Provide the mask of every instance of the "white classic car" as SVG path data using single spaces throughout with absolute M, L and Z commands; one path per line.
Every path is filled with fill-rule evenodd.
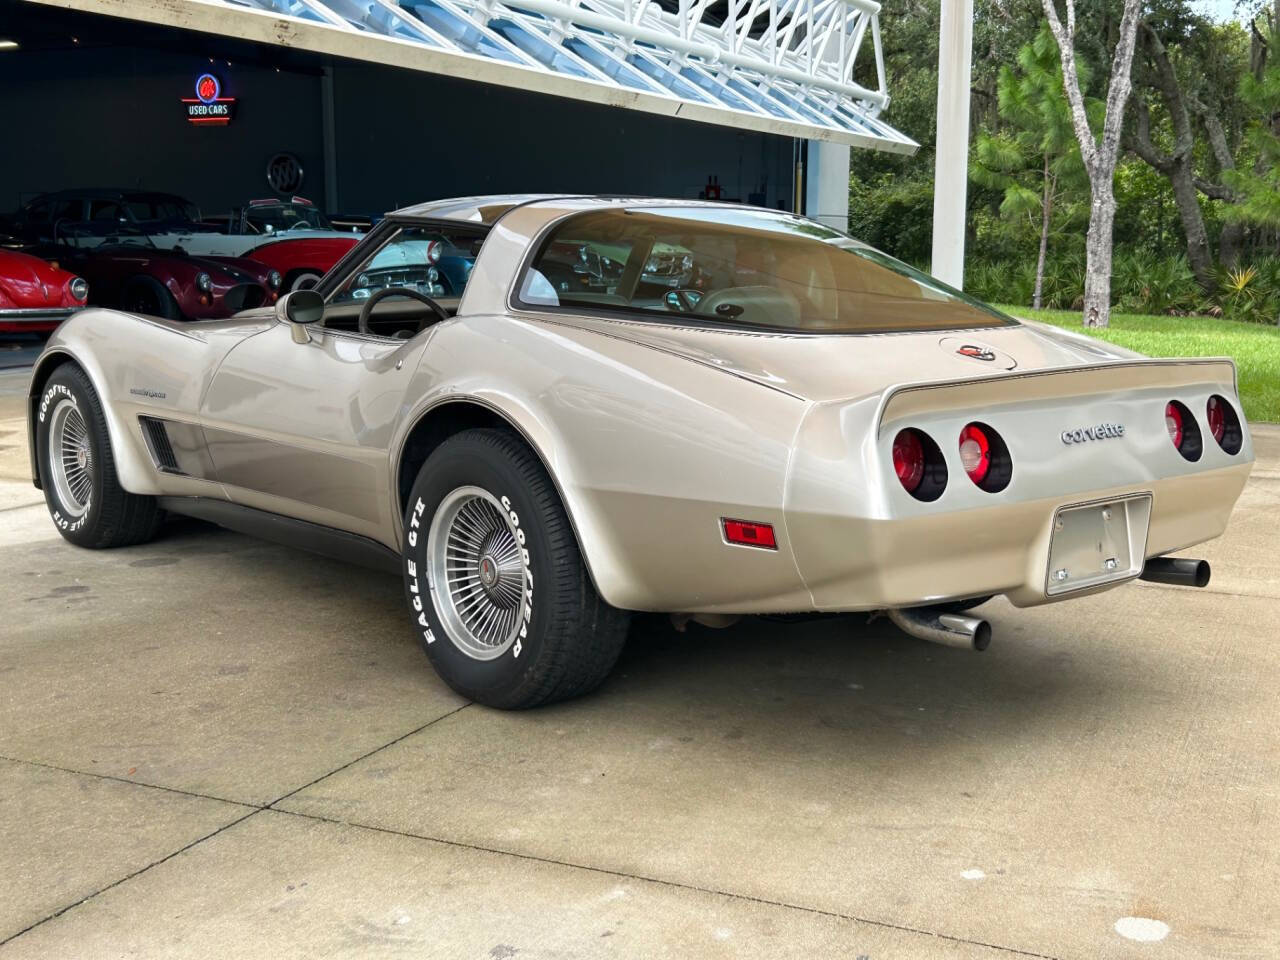
M 716 625 L 743 614 L 882 610 L 913 636 L 979 650 L 989 643 L 990 624 L 963 612 L 997 594 L 1022 607 L 1085 596 L 1137 578 L 1204 586 L 1208 564 L 1166 555 L 1222 534 L 1254 458 L 1230 359 L 1159 360 L 1003 314 L 827 227 L 789 213 L 712 203 L 549 196 L 472 198 L 423 204 L 392 213 L 312 289 L 223 322 L 180 323 L 87 309 L 60 326 L 35 368 L 29 404 L 34 477 L 64 538 L 83 547 L 123 546 L 153 537 L 169 511 L 400 571 L 416 635 L 441 676 L 461 694 L 498 707 L 526 707 L 579 694 L 601 683 L 623 647 L 630 611 L 659 611 Z M 475 252 L 459 296 L 433 297 L 420 278 L 368 287 L 370 264 L 419 257 L 424 240 Z M 621 267 L 608 289 L 574 286 L 562 252 L 587 244 L 616 251 Z M 665 290 L 640 281 L 657 244 L 687 250 L 697 287 Z

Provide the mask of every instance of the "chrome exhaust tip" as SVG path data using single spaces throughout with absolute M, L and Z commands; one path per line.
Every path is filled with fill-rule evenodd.
M 988 621 L 947 611 L 941 607 L 892 608 L 887 611 L 887 616 L 900 630 L 913 637 L 946 646 L 983 652 L 989 646 L 992 636 L 992 628 Z

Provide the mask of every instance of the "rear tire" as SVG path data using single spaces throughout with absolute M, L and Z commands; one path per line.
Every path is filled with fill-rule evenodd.
M 456 435 L 438 446 L 423 466 L 409 496 L 404 520 L 406 592 L 419 641 L 441 678 L 462 696 L 501 709 L 523 709 L 579 696 L 597 687 L 613 667 L 625 642 L 630 615 L 605 603 L 594 589 L 567 516 L 552 483 L 538 458 L 514 433 L 497 429 L 472 429 Z
M 119 547 L 146 542 L 154 537 L 164 516 L 153 497 L 130 494 L 119 485 L 103 409 L 91 382 L 81 369 L 70 363 L 58 367 L 46 382 L 38 410 L 36 428 L 38 468 L 48 508 L 59 533 L 73 544 L 93 549 Z

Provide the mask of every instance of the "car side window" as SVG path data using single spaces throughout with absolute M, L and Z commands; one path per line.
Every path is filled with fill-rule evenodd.
M 357 303 L 386 288 L 406 288 L 434 299 L 461 297 L 471 272 L 483 236 L 471 230 L 431 226 L 406 226 L 393 234 L 336 289 L 329 299 L 329 304 Z
M 77 222 L 83 219 L 83 203 L 78 200 L 64 200 L 55 202 L 50 205 L 50 220 L 57 222 L 63 220 Z
M 121 204 L 115 201 L 104 201 L 100 200 L 90 203 L 90 221 L 110 221 L 117 222 L 125 217 L 125 211 Z
M 899 330 L 981 328 L 1013 324 L 1014 320 L 937 280 L 822 225 L 787 213 L 748 208 L 655 206 L 593 210 L 568 217 L 553 228 L 522 276 L 516 302 L 535 307 L 621 311 L 657 322 L 689 322 L 828 333 L 886 332 Z

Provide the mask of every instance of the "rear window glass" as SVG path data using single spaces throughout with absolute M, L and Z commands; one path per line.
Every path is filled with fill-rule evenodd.
M 820 224 L 791 214 L 717 208 L 631 208 L 589 212 L 571 217 L 556 227 L 522 277 L 518 299 L 529 308 L 559 307 L 600 312 L 621 311 L 659 321 L 768 328 L 804 332 L 851 333 L 994 327 L 1017 323 L 1013 319 L 903 263 Z

